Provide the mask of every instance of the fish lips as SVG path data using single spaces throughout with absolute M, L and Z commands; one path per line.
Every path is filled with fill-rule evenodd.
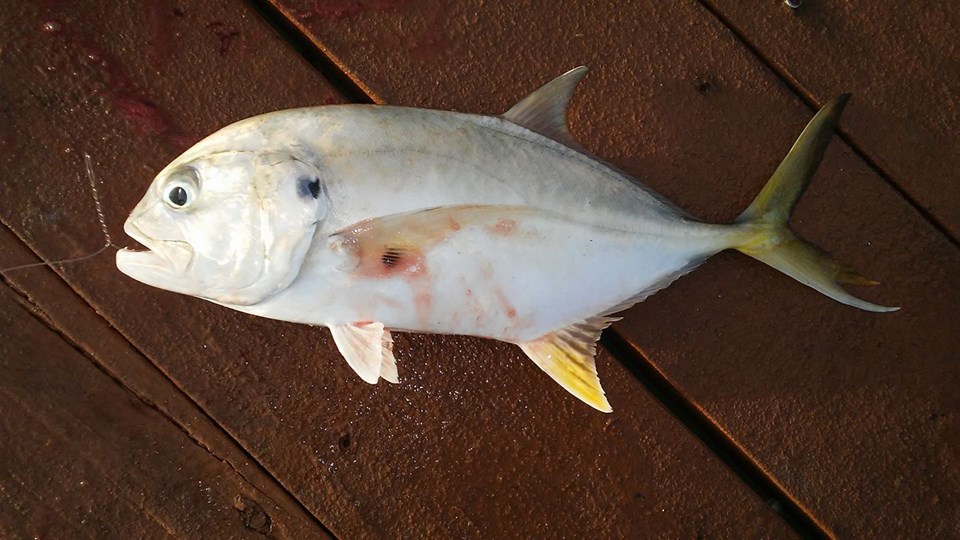
M 123 249 L 117 252 L 116 259 L 117 268 L 123 273 L 134 279 L 153 286 L 166 289 L 177 289 L 176 284 L 181 276 L 189 269 L 194 258 L 194 250 L 190 244 L 184 241 L 168 240 L 159 240 L 151 238 L 145 234 L 131 221 L 127 221 L 123 227 L 126 234 L 147 248 L 146 251 Z

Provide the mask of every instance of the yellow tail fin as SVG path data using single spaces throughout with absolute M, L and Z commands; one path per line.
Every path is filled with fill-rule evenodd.
M 813 176 L 831 139 L 841 113 L 849 98 L 849 94 L 844 94 L 827 103 L 808 124 L 761 192 L 737 220 L 749 234 L 744 235 L 734 248 L 781 271 L 797 280 L 842 303 L 868 311 L 879 312 L 897 311 L 898 307 L 884 307 L 861 300 L 844 291 L 840 283 L 871 285 L 876 283 L 839 264 L 821 250 L 803 240 L 790 230 L 788 224 L 791 212 Z

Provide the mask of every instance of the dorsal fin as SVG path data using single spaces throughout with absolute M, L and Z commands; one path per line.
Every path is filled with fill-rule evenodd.
M 587 67 L 581 66 L 569 71 L 546 84 L 522 100 L 501 116 L 503 118 L 552 139 L 578 151 L 583 151 L 583 147 L 573 139 L 568 129 L 567 108 L 578 83 L 588 71 Z

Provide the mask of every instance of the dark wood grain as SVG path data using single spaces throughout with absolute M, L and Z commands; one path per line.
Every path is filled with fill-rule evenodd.
M 885 315 L 865 313 L 835 303 L 772 270 L 736 254 L 723 254 L 630 312 L 613 328 L 628 338 L 682 396 L 690 400 L 829 531 L 842 536 L 944 536 L 953 531 L 960 514 L 960 471 L 956 465 L 958 394 L 960 256 L 954 246 L 874 170 L 841 142 L 834 142 L 814 183 L 797 208 L 794 223 L 799 232 L 884 285 L 855 292 L 873 301 L 904 306 L 901 312 Z M 489 113 L 504 111 L 525 94 L 576 64 L 592 67 L 573 102 L 572 129 L 582 143 L 702 218 L 718 222 L 732 220 L 757 193 L 814 112 L 710 11 L 696 3 L 511 2 L 325 2 L 275 1 L 378 102 Z M 889 119 L 868 106 L 855 113 L 854 132 L 889 132 Z M 821 61 L 808 53 L 791 56 L 791 62 L 806 62 L 800 73 L 820 69 Z M 949 206 L 957 190 L 932 188 L 930 195 Z M 901 55 L 881 69 L 891 69 L 910 58 Z M 938 113 L 931 105 L 920 105 L 928 118 Z M 762 8 L 780 12 L 776 2 Z
M 0 285 L 0 452 L 0 535 L 5 538 L 70 537 L 74 538 L 259 537 L 266 535 L 278 538 L 326 537 L 309 523 L 277 511 L 277 505 L 226 462 L 187 435 L 169 419 L 114 380 L 34 316 L 28 303 L 6 286 Z
M 103 364 L 131 379 L 129 386 L 150 393 L 143 357 L 198 407 L 264 472 L 337 536 L 552 536 L 568 534 L 611 537 L 720 535 L 783 536 L 790 532 L 776 514 L 664 410 L 606 353 L 599 358 L 608 393 L 619 405 L 617 417 L 602 416 L 568 396 L 513 347 L 477 339 L 403 335 L 396 340 L 402 384 L 369 386 L 358 379 L 342 359 L 326 331 L 245 316 L 206 302 L 148 288 L 119 274 L 109 255 L 56 269 L 58 274 L 128 342 L 137 355 L 115 360 L 113 350 L 100 348 L 83 327 L 56 320 L 59 309 L 26 278 L 14 278 L 22 294 L 37 301 L 48 318 Z M 17 29 L 4 44 L 3 80 L 17 83 L 0 87 L 4 125 L 0 220 L 42 258 L 56 259 L 94 250 L 100 242 L 100 232 L 82 171 L 81 151 L 93 154 L 108 224 L 114 235 L 157 171 L 191 142 L 233 120 L 282 108 L 341 101 L 315 70 L 278 39 L 241 2 L 128 4 L 90 2 L 81 9 L 62 5 L 20 4 L 0 14 L 0 25 Z
M 859 3 L 808 1 L 794 11 L 783 5 L 754 1 L 706 0 L 706 4 L 718 12 L 778 72 L 798 88 L 807 98 L 822 104 L 841 92 L 852 92 L 855 97 L 845 115 L 843 131 L 878 166 L 956 240 L 960 238 L 960 149 L 957 138 L 960 126 L 960 10 L 948 3 L 873 2 Z
M 246 491 L 256 493 L 255 505 L 248 505 L 254 514 L 266 516 L 280 531 L 292 532 L 294 537 L 325 537 L 328 533 L 289 493 L 255 462 L 251 460 L 242 447 L 209 418 L 207 414 L 102 318 L 59 277 L 50 268 L 32 268 L 6 272 L 3 276 L 9 288 L 16 292 L 15 298 L 28 308 L 34 317 L 43 322 L 78 352 L 82 354 L 108 377 L 124 388 L 182 432 L 181 437 L 185 437 L 234 471 L 248 485 Z M 30 251 L 5 227 L 0 226 L 0 260 L 11 263 L 28 264 L 37 261 Z M 43 382 L 46 372 L 36 369 L 31 373 Z M 13 330 L 8 330 L 11 339 L 20 339 Z

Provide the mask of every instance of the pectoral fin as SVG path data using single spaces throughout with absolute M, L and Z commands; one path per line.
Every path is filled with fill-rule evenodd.
M 395 384 L 399 383 L 398 371 L 395 358 L 393 354 L 393 341 L 390 331 L 384 331 L 382 335 L 382 361 L 380 369 L 380 377 L 388 382 Z
M 378 322 L 331 326 L 330 330 L 337 347 L 348 363 L 363 380 L 371 384 L 376 384 L 381 377 L 390 382 L 394 383 L 398 382 L 396 365 L 392 350 L 393 342 L 389 331 L 385 331 L 383 325 Z
M 424 253 L 434 246 L 467 227 L 488 226 L 494 228 L 497 224 L 506 220 L 515 220 L 536 210 L 520 206 L 492 205 L 464 205 L 433 208 L 389 215 L 362 221 L 349 226 L 331 235 L 328 240 L 330 249 L 340 254 L 345 260 L 340 269 L 368 277 L 390 277 L 404 272 L 415 273 L 420 269 Z
M 612 408 L 606 398 L 597 374 L 595 363 L 596 342 L 604 329 L 618 318 L 596 317 L 551 333 L 533 341 L 518 344 L 521 348 L 537 365 L 566 390 L 587 404 L 602 412 L 612 412 Z

